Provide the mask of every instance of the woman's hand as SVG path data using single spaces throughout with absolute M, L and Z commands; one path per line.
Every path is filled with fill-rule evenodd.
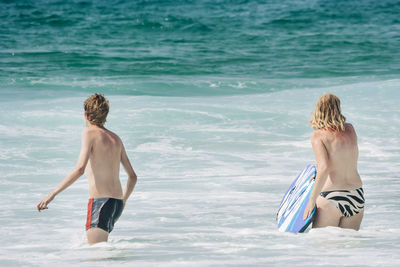
M 305 220 L 311 215 L 313 210 L 314 210 L 316 203 L 316 201 L 310 199 L 307 205 L 303 215 L 303 219 Z
M 48 209 L 47 205 L 54 199 L 54 195 L 52 193 L 42 199 L 37 205 L 37 208 L 40 213 L 41 210 Z

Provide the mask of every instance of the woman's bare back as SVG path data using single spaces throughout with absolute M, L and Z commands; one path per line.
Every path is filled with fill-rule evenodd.
M 317 130 L 322 142 L 327 150 L 328 158 L 328 178 L 321 191 L 341 190 L 352 189 L 363 187 L 357 168 L 358 154 L 357 135 L 352 125 L 346 122 L 345 127 L 345 131 Z

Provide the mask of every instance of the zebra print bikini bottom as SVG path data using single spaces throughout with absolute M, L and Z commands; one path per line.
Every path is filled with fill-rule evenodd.
M 349 217 L 359 213 L 364 209 L 364 205 L 365 201 L 364 196 L 364 192 L 362 188 L 351 190 L 338 190 L 322 192 L 319 194 L 337 207 L 345 217 Z

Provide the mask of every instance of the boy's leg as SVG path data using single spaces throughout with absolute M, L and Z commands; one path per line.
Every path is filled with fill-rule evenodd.
M 108 240 L 108 232 L 100 228 L 94 227 L 95 228 L 91 228 L 86 231 L 87 239 L 89 244 L 92 244 L 100 242 L 107 242 Z

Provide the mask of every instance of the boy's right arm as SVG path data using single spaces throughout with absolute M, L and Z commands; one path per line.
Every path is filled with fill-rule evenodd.
M 47 205 L 53 200 L 55 196 L 75 182 L 79 177 L 83 175 L 87 164 L 89 159 L 90 151 L 92 146 L 90 138 L 86 129 L 82 134 L 82 145 L 80 153 L 76 167 L 50 194 L 42 199 L 37 205 L 38 212 L 42 210 L 47 209 Z
M 125 189 L 123 193 L 123 199 L 124 207 L 127 200 L 133 191 L 137 181 L 137 176 L 132 167 L 128 157 L 125 150 L 124 146 L 122 143 L 121 156 L 121 163 L 123 166 L 125 170 L 128 175 L 128 180 Z

